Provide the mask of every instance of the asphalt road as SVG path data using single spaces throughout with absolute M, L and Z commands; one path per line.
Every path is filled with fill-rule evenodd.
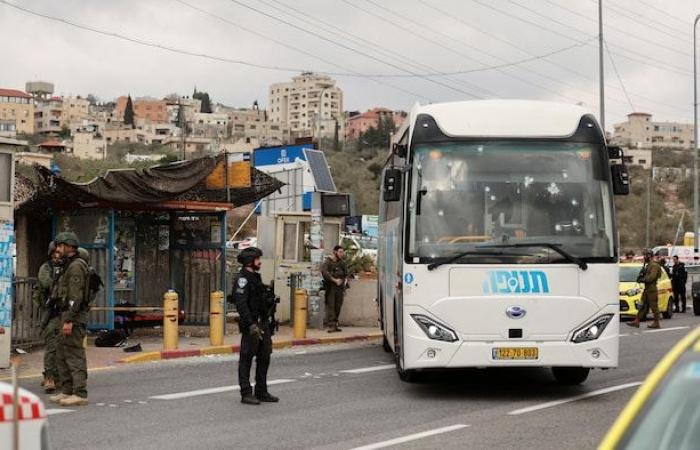
M 657 332 L 637 331 L 622 325 L 621 333 L 631 333 L 621 338 L 621 363 L 619 369 L 593 372 L 585 384 L 574 388 L 557 386 L 547 369 L 470 370 L 432 374 L 418 385 L 400 382 L 393 368 L 392 359 L 379 345 L 362 344 L 280 351 L 273 354 L 270 391 L 282 398 L 280 403 L 253 407 L 240 404 L 236 385 L 236 356 L 220 356 L 134 365 L 89 374 L 90 406 L 73 410 L 48 405 L 52 448 L 92 449 L 111 448 L 139 449 L 298 448 L 351 449 L 359 447 L 382 448 L 392 443 L 403 448 L 577 449 L 593 449 L 631 395 L 636 386 L 675 342 L 700 321 L 687 313 L 663 322 L 664 329 Z M 39 393 L 36 379 L 24 381 L 24 387 Z

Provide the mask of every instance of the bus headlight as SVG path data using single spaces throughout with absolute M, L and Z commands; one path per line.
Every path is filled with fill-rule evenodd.
M 572 338 L 572 342 L 577 343 L 585 342 L 598 339 L 614 316 L 614 314 L 605 314 L 588 323 L 583 327 L 575 331 Z
M 454 342 L 458 340 L 456 333 L 445 326 L 426 316 L 417 314 L 410 315 L 430 339 L 445 341 L 450 342 Z

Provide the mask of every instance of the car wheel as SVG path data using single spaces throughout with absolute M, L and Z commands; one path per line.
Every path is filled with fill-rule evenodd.
M 578 385 L 584 382 L 587 378 L 591 368 L 573 367 L 553 367 L 552 372 L 554 377 L 559 384 L 572 386 L 573 385 Z
M 668 300 L 666 311 L 663 312 L 662 315 L 664 319 L 671 319 L 673 315 L 673 299 L 671 296 Z

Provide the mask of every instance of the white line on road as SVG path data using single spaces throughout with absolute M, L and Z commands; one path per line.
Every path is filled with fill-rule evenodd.
M 158 400 L 173 400 L 193 397 L 197 396 L 221 393 L 227 392 L 240 391 L 240 385 L 232 385 L 230 386 L 226 386 L 188 391 L 170 394 L 151 396 L 148 398 Z M 268 381 L 267 385 L 274 385 L 294 382 L 294 379 L 279 379 Z
M 624 384 L 613 386 L 589 392 L 576 396 L 559 400 L 557 400 L 512 411 L 507 414 L 509 415 L 519 415 L 544 409 L 592 397 L 601 395 L 626 389 L 636 387 L 642 384 L 642 382 L 632 382 Z
M 459 424 L 454 425 L 436 429 L 409 435 L 393 439 L 355 448 L 351 450 L 371 450 L 383 448 L 416 440 L 436 435 L 454 431 L 465 428 L 471 425 Z
M 689 329 L 691 327 L 689 326 L 679 326 L 677 327 L 673 327 L 656 329 L 646 330 L 642 332 L 645 333 L 654 333 L 658 332 L 669 331 L 685 329 Z
M 355 374 L 371 372 L 375 371 L 386 370 L 395 368 L 395 364 L 387 364 L 385 365 L 373 366 L 362 368 L 355 369 L 345 370 L 340 371 L 340 373 L 348 373 Z
M 68 413 L 74 412 L 76 410 L 68 409 L 46 409 L 46 411 L 45 411 L 48 416 L 53 415 Z

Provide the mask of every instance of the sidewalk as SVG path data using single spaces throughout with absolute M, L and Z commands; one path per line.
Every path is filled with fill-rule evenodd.
M 88 369 L 92 371 L 108 369 L 118 364 L 135 363 L 208 355 L 238 353 L 240 338 L 238 332 L 226 335 L 222 346 L 210 346 L 209 337 L 201 337 L 201 333 L 186 333 L 200 336 L 180 336 L 177 350 L 169 351 L 162 351 L 163 341 L 161 336 L 153 335 L 152 329 L 137 330 L 129 340 L 129 346 L 140 343 L 143 351 L 138 353 L 127 353 L 118 347 L 106 347 L 98 348 L 93 345 L 94 335 L 90 336 L 87 351 Z M 292 327 L 281 326 L 273 337 L 273 348 L 277 349 L 311 345 L 324 345 L 347 342 L 373 340 L 380 340 L 383 334 L 377 327 L 343 327 L 343 332 L 329 334 L 324 330 L 308 329 L 306 339 L 294 339 Z M 43 369 L 44 349 L 38 349 L 30 353 L 12 356 L 13 360 L 19 363 L 18 374 L 20 378 L 40 377 Z M 10 377 L 10 369 L 0 369 L 0 381 L 7 381 Z

